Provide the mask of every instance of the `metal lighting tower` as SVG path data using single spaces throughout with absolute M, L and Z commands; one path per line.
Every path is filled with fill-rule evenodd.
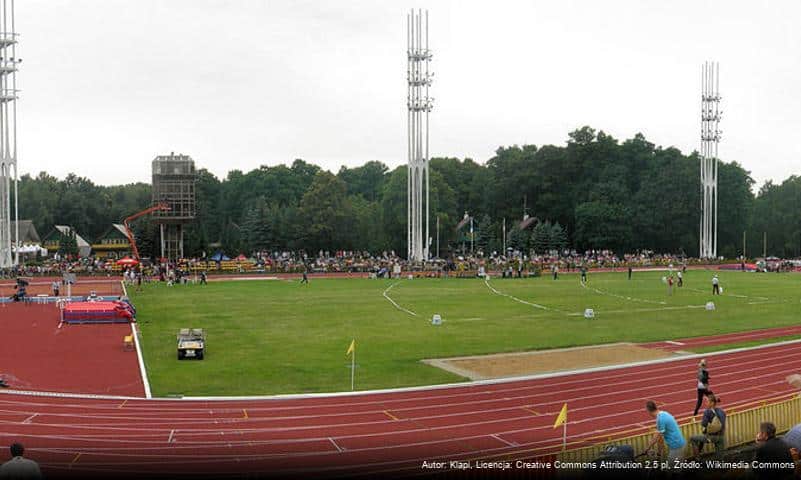
M 0 7 L 0 69 L 0 268 L 8 268 L 19 263 L 19 248 L 12 257 L 12 238 L 19 242 L 18 201 L 18 183 L 16 117 L 17 92 L 16 77 L 17 65 L 20 61 L 16 54 L 17 34 L 15 30 L 14 11 L 14 0 L 2 0 Z M 12 185 L 14 199 L 12 216 Z M 12 217 L 14 226 L 14 235 L 12 235 Z
M 719 84 L 719 64 L 715 62 L 705 62 L 702 67 L 701 84 L 702 88 L 701 137 L 701 188 L 702 214 L 700 224 L 700 243 L 699 258 L 717 258 L 718 182 L 718 146 L 721 139 L 719 124 L 721 118 Z
M 408 210 L 407 215 L 408 226 L 407 231 L 407 259 L 411 261 L 423 261 L 429 259 L 429 154 L 429 114 L 433 107 L 433 99 L 428 95 L 433 75 L 430 69 L 432 54 L 428 46 L 428 12 L 416 11 L 412 10 L 407 16 L 407 83 L 408 133 L 408 164 L 407 187 Z

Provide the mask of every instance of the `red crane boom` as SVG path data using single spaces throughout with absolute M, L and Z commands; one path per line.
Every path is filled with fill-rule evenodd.
M 131 246 L 133 256 L 136 260 L 140 260 L 139 252 L 136 243 L 134 235 L 128 223 L 138 218 L 156 211 L 166 211 L 171 209 L 167 203 L 158 203 L 144 210 L 134 214 L 124 219 L 123 224 L 125 228 L 125 232 Z

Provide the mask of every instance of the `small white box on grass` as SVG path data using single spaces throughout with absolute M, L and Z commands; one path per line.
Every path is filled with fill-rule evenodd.
M 705 310 L 710 311 L 714 311 L 716 308 L 714 303 L 710 301 L 711 302 L 707 302 L 705 306 Z
M 432 325 L 441 325 L 442 323 L 442 319 L 440 315 L 438 314 L 434 314 L 431 321 Z
M 584 318 L 590 319 L 595 317 L 594 311 L 595 310 L 591 308 L 587 308 L 584 312 Z
M 415 277 L 411 274 L 410 274 L 407 276 L 408 280 L 411 280 Z

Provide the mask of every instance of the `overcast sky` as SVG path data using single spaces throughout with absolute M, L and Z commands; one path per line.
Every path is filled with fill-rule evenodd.
M 795 1 L 481 1 L 456 1 L 146 0 L 17 0 L 18 56 L 24 59 L 18 81 L 21 91 L 19 127 L 20 172 L 34 173 L 44 170 L 61 177 L 71 171 L 105 185 L 149 180 L 152 157 L 173 151 L 191 155 L 199 165 L 222 177 L 231 169 L 247 170 L 302 158 L 332 171 L 378 159 L 393 167 L 406 162 L 405 20 L 409 7 L 429 8 L 433 61 L 435 109 L 431 118 L 431 155 L 466 157 L 486 163 L 498 146 L 517 144 L 564 144 L 569 131 L 586 124 L 623 140 L 640 132 L 657 145 L 677 147 L 688 153 L 698 148 L 700 129 L 700 67 L 705 59 L 720 61 L 723 108 L 721 159 L 740 161 L 759 183 L 801 172 L 801 92 L 801 2 Z

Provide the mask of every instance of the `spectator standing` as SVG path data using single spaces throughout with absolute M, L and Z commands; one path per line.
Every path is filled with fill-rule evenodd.
M 645 451 L 650 451 L 659 441 L 664 442 L 668 449 L 668 468 L 673 468 L 674 461 L 683 459 L 684 450 L 686 446 L 686 442 L 674 417 L 666 411 L 661 410 L 656 406 L 655 402 L 649 400 L 646 404 L 646 410 L 656 421 L 656 432 Z
M 724 410 L 718 406 L 720 402 L 718 398 L 713 394 L 706 395 L 707 407 L 705 410 L 701 421 L 702 431 L 702 435 L 696 435 L 691 437 L 690 441 L 692 445 L 694 454 L 696 457 L 703 448 L 704 444 L 709 443 L 713 444 L 717 455 L 721 453 L 725 450 L 725 438 L 726 416 Z
M 714 393 L 709 388 L 709 373 L 707 369 L 706 360 L 702 359 L 698 364 L 697 377 L 697 402 L 694 411 L 693 416 L 697 415 L 703 401 L 703 397 Z
M 19 443 L 13 443 L 10 448 L 12 458 L 0 466 L 0 480 L 14 480 L 41 479 L 42 475 L 39 466 L 35 461 L 28 459 L 23 456 L 24 450 L 24 446 Z

